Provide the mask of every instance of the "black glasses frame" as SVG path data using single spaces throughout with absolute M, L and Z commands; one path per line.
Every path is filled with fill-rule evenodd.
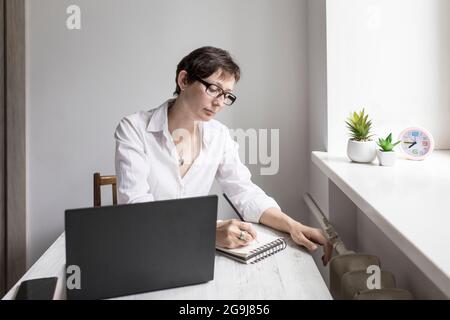
M 210 83 L 204 80 L 197 76 L 192 77 L 197 81 L 201 83 L 206 87 L 205 92 L 209 95 L 215 98 L 220 98 L 223 94 L 224 98 L 224 102 L 227 106 L 231 106 L 236 100 L 237 98 L 234 94 L 226 92 L 216 84 Z M 209 92 L 208 94 L 208 89 L 212 86 L 214 86 L 218 88 L 221 93 L 216 96 L 212 96 Z M 226 100 L 229 99 L 230 99 L 231 103 L 227 103 Z

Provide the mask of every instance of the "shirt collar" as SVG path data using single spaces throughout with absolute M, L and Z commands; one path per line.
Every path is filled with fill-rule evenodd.
M 176 99 L 169 99 L 161 105 L 155 109 L 151 117 L 147 126 L 147 132 L 163 132 L 167 139 L 169 138 L 170 134 L 168 128 L 168 105 Z M 212 129 L 207 122 L 202 122 L 200 126 L 200 130 L 204 147 L 207 148 L 210 144 L 212 140 Z
M 155 109 L 154 110 L 153 114 L 151 117 L 147 126 L 147 131 L 152 132 L 157 132 L 164 131 L 164 129 L 168 129 L 168 116 L 167 118 L 168 107 L 169 103 L 174 100 L 173 99 L 169 99 L 161 105 Z
M 206 148 L 208 148 L 212 140 L 212 130 L 209 126 L 209 123 L 203 121 L 200 127 L 201 133 L 202 134 L 203 146 Z

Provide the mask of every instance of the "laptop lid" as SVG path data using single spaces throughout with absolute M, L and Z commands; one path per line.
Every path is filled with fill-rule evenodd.
M 218 196 L 210 196 L 112 206 L 65 210 L 66 268 L 72 266 L 70 270 L 79 270 L 79 289 L 73 286 L 66 288 L 68 299 L 99 299 L 129 295 L 206 282 L 214 279 L 215 239 Z M 67 276 L 71 281 L 71 272 Z

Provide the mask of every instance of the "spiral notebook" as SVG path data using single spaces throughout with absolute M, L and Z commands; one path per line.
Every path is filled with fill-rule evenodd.
M 284 238 L 271 235 L 261 231 L 257 231 L 257 239 L 252 242 L 247 246 L 233 249 L 229 249 L 216 246 L 216 250 L 226 256 L 236 260 L 242 263 L 249 264 L 253 264 L 258 262 L 286 248 L 286 243 Z

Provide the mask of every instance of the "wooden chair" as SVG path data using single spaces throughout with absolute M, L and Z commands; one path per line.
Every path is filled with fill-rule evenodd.
M 112 193 L 113 205 L 117 205 L 117 189 L 116 184 L 117 180 L 115 175 L 105 176 L 101 176 L 100 173 L 94 173 L 94 207 L 100 207 L 101 205 L 101 186 L 106 185 L 112 185 Z

